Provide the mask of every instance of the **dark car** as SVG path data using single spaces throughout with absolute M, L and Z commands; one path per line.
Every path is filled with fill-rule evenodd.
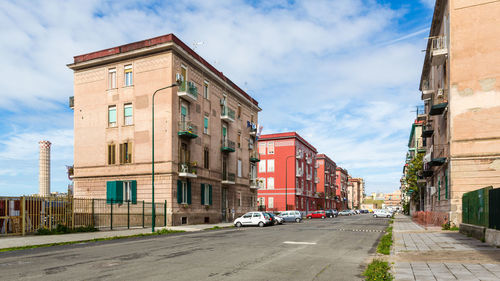
M 325 212 L 327 217 L 332 218 L 334 218 L 338 216 L 338 212 L 337 212 L 334 210 L 328 209 L 330 210 L 326 210 Z
M 269 216 L 270 220 L 269 226 L 270 225 L 274 225 L 279 223 L 278 222 L 274 214 L 266 212 L 267 213 L 263 213 L 268 216 Z

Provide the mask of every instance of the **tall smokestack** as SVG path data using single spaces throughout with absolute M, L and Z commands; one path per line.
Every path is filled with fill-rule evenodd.
M 50 152 L 51 142 L 44 140 L 39 142 L 40 151 L 39 160 L 39 196 L 50 196 Z

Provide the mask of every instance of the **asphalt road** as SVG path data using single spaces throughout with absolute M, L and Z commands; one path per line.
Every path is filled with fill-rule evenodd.
M 236 228 L 154 237 L 147 237 L 52 247 L 0 253 L 0 280 L 360 280 L 370 255 L 375 252 L 377 243 L 388 223 L 388 219 L 374 218 L 369 214 L 323 220 L 319 219 L 262 228 L 254 227 Z

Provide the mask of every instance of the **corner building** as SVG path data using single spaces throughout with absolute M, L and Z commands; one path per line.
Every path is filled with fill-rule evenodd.
M 173 84 L 180 79 L 181 85 L 159 91 L 154 100 L 155 202 L 167 202 L 167 224 L 172 225 L 221 222 L 228 221 L 245 212 L 256 210 L 257 194 L 256 189 L 250 187 L 250 177 L 256 173 L 254 146 L 259 107 L 257 102 L 174 35 L 170 34 L 154 38 L 74 57 L 74 62 L 67 66 L 74 71 L 74 97 L 70 97 L 70 105 L 74 110 L 74 197 L 102 198 L 134 202 L 140 201 L 152 202 L 152 95 L 156 90 Z M 108 192 L 115 187 L 117 192 Z
M 258 165 L 258 179 L 259 185 L 258 196 L 259 208 L 272 211 L 295 210 L 306 212 L 321 209 L 319 193 L 317 193 L 315 180 L 317 176 L 315 166 L 315 160 L 317 152 L 316 148 L 310 144 L 298 134 L 294 132 L 263 135 L 259 138 L 258 143 L 260 158 Z
M 316 158 L 317 177 L 316 179 L 317 193 L 319 193 L 319 199 L 322 210 L 330 209 L 334 209 L 341 210 L 341 199 L 339 195 L 337 195 L 336 176 L 336 163 L 325 154 L 318 154 Z

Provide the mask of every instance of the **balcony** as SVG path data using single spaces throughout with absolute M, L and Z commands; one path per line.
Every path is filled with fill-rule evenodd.
M 233 173 L 223 173 L 222 176 L 222 184 L 235 184 L 235 174 Z
M 74 96 L 70 96 L 72 97 L 69 97 L 69 108 L 74 109 Z
M 260 187 L 258 180 L 259 179 L 254 178 L 256 179 L 250 179 L 250 189 L 253 189 L 258 190 Z
M 178 135 L 181 137 L 191 139 L 196 138 L 198 137 L 197 133 L 197 126 L 193 125 L 190 121 L 179 121 L 178 125 Z
M 429 113 L 429 115 L 441 115 L 447 107 L 448 105 L 448 90 L 446 89 L 439 89 L 436 96 L 434 97 L 432 101 L 431 106 Z
M 434 145 L 432 148 L 431 161 L 427 164 L 431 167 L 440 166 L 446 163 L 447 157 L 447 145 Z
M 299 149 L 296 153 L 296 158 L 298 159 L 302 159 L 303 158 L 303 154 L 302 150 Z
M 179 163 L 179 177 L 191 178 L 195 178 L 197 177 L 196 170 L 196 163 L 185 162 L 183 163 Z
M 221 151 L 224 152 L 235 152 L 235 142 L 231 141 L 227 139 L 226 139 L 222 141 Z
M 254 129 L 254 127 L 250 127 L 249 135 L 252 136 L 254 136 L 254 138 L 257 134 L 257 130 L 256 126 Z
M 438 36 L 436 37 L 431 37 L 431 49 L 432 65 L 440 65 L 444 63 L 448 54 L 447 37 L 445 36 Z
M 314 181 L 314 183 L 318 184 L 319 182 L 319 178 L 316 177 Z M 326 187 L 328 184 L 325 184 Z
M 306 160 L 307 164 L 312 164 L 312 157 L 306 157 Z
M 196 101 L 198 96 L 198 90 L 194 83 L 192 82 L 186 82 L 188 83 L 183 83 L 180 85 L 178 90 L 177 93 L 178 96 L 183 98 L 187 100 Z
M 296 176 L 298 177 L 302 177 L 303 176 L 303 172 L 302 168 L 298 168 L 297 170 L 296 168 Z
M 235 120 L 235 111 L 227 106 L 223 106 L 222 109 L 221 115 L 221 119 L 228 122 L 234 122 Z
M 424 80 L 422 83 L 421 88 L 422 92 L 421 99 L 424 100 L 431 99 L 433 94 L 434 94 L 435 90 L 433 89 L 432 88 L 429 81 L 428 80 Z
M 422 176 L 425 178 L 431 177 L 433 175 L 433 171 L 431 165 L 430 167 L 429 163 L 424 163 L 423 167 Z
M 422 136 L 423 138 L 430 137 L 433 135 L 434 130 L 432 124 L 430 122 L 423 126 L 422 132 Z
M 250 154 L 250 158 L 249 156 L 250 162 L 260 162 L 260 154 L 256 151 L 252 151 Z

